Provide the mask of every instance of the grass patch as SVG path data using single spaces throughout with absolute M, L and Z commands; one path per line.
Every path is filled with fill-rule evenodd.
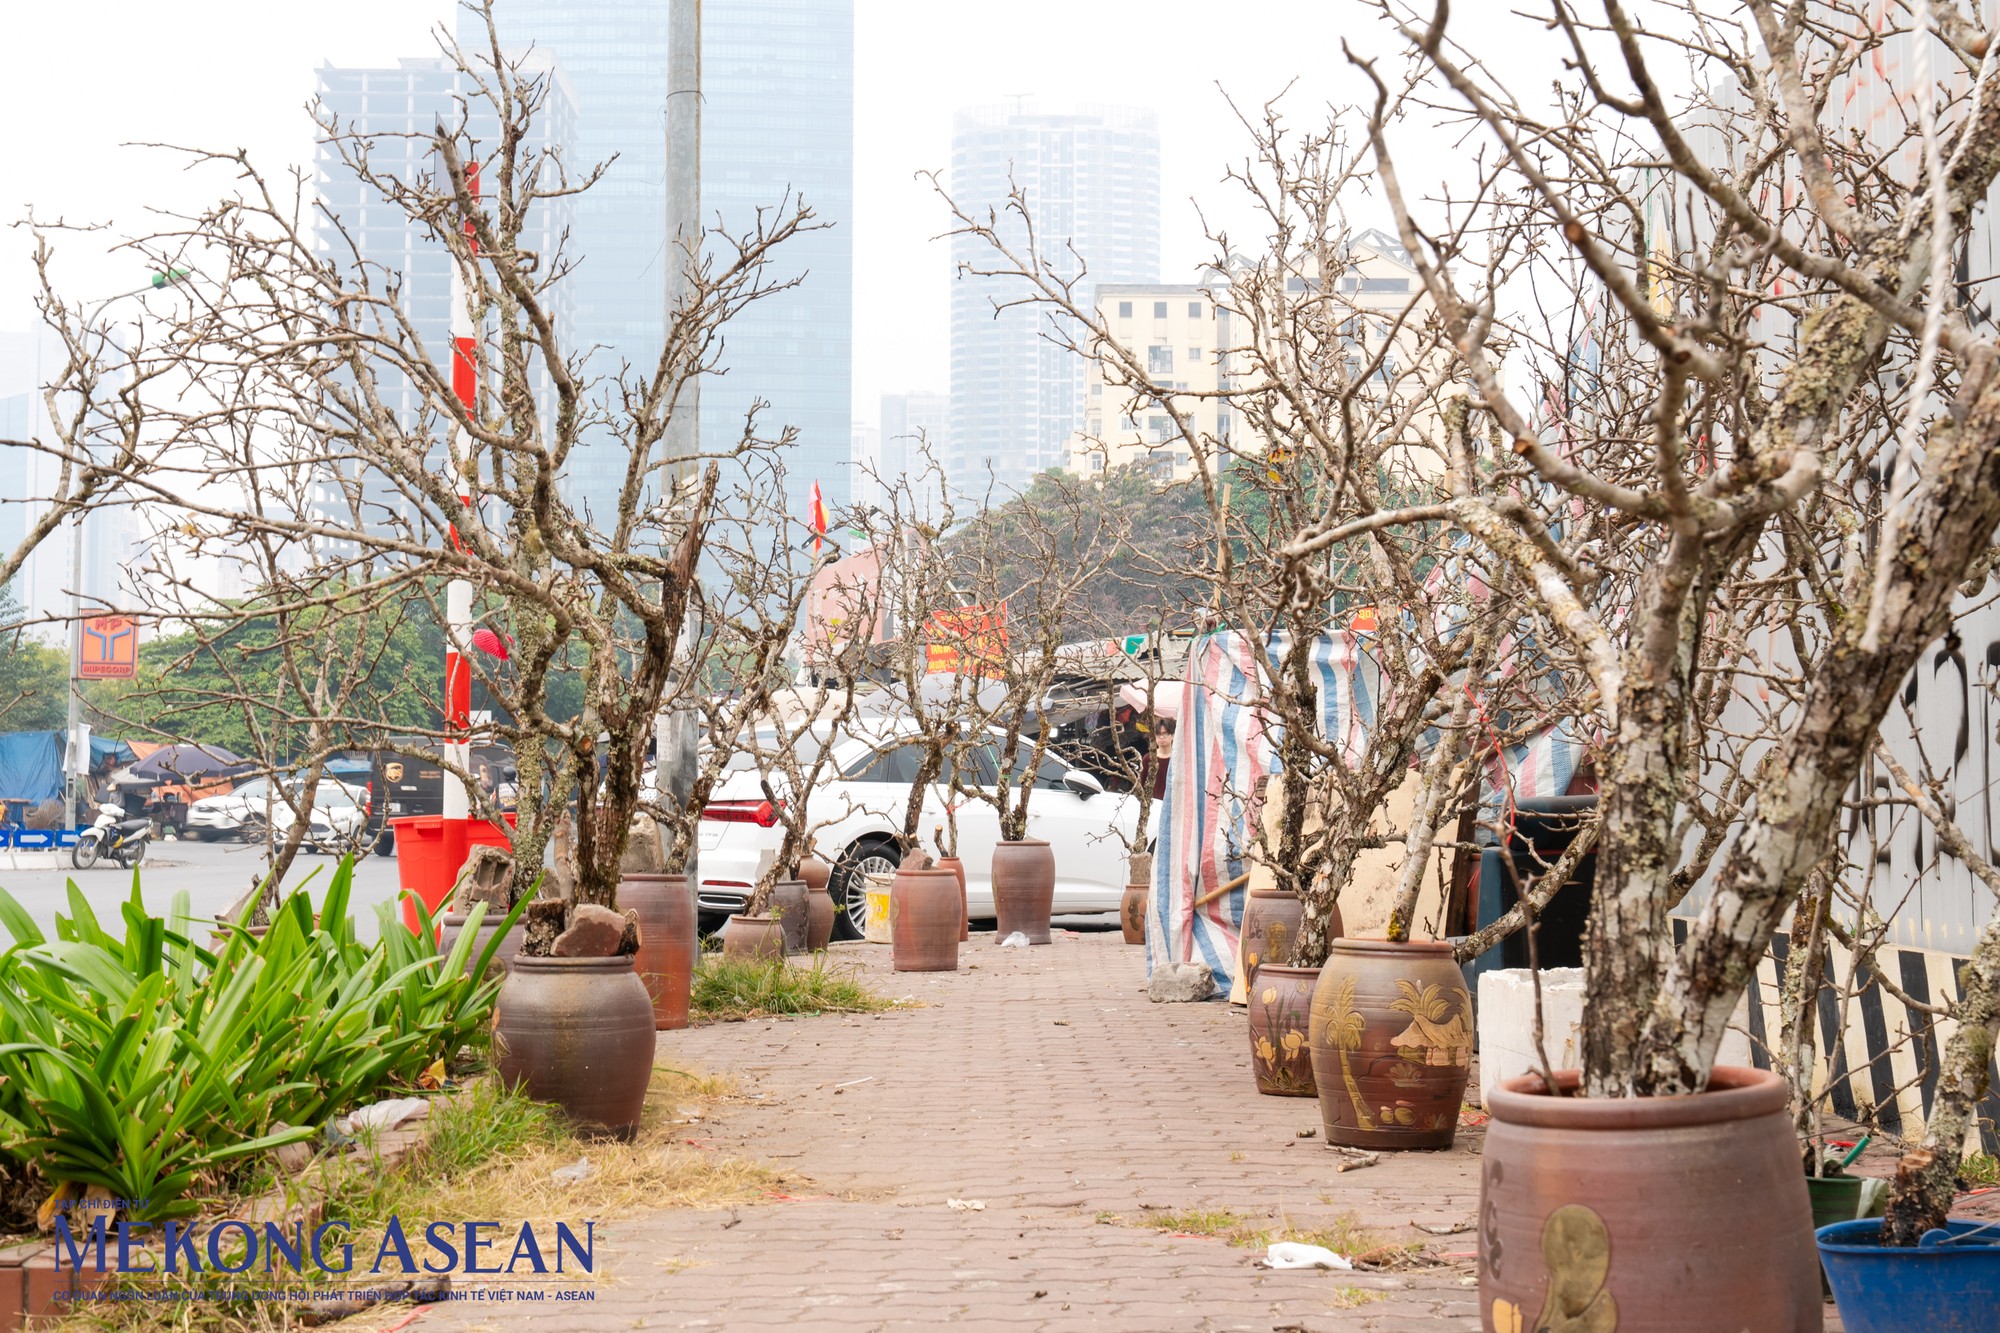
M 1335 1289 L 1331 1303 L 1332 1308 L 1336 1310 L 1349 1310 L 1380 1301 L 1386 1298 L 1387 1293 L 1380 1290 L 1350 1286 L 1342 1286 Z
M 1287 1241 L 1324 1247 L 1355 1262 L 1357 1266 L 1371 1269 L 1396 1267 L 1422 1252 L 1423 1241 L 1389 1241 L 1379 1233 L 1362 1227 L 1353 1213 L 1344 1214 L 1326 1226 L 1310 1229 L 1293 1228 L 1287 1221 L 1275 1226 L 1260 1225 L 1230 1209 L 1194 1209 L 1181 1211 L 1148 1212 L 1140 1216 L 1133 1224 L 1162 1232 L 1218 1238 L 1232 1246 L 1262 1248 L 1276 1242 Z M 1095 1220 L 1101 1224 L 1126 1220 L 1115 1213 L 1099 1212 Z
M 1138 1225 L 1163 1232 L 1220 1238 L 1235 1246 L 1240 1246 L 1265 1243 L 1266 1230 L 1252 1226 L 1247 1218 L 1228 1209 L 1196 1210 L 1147 1213 L 1139 1219 Z
M 1969 1187 L 1980 1188 L 2000 1185 L 2000 1158 L 1985 1153 L 1977 1153 L 1966 1156 L 1960 1163 L 1958 1175 Z
M 530 1222 L 546 1254 L 553 1254 L 554 1223 L 560 1219 L 581 1234 L 583 1221 L 601 1222 L 658 1208 L 716 1208 L 755 1202 L 784 1183 L 784 1176 L 756 1163 L 700 1150 L 686 1142 L 700 1133 L 687 1119 L 731 1092 L 730 1080 L 655 1067 L 638 1136 L 632 1143 L 583 1142 L 573 1137 L 560 1111 L 482 1078 L 455 1097 L 434 1103 L 425 1146 L 388 1171 L 361 1159 L 329 1161 L 324 1218 L 348 1220 L 353 1234 L 329 1241 L 352 1240 L 355 1261 L 349 1276 L 322 1274 L 308 1263 L 304 1275 L 267 1278 L 261 1285 L 368 1286 L 403 1278 L 393 1252 L 382 1276 L 369 1274 L 390 1215 L 400 1218 L 417 1265 L 436 1257 L 424 1244 L 423 1226 L 430 1221 L 496 1220 L 505 1239 L 496 1262 L 505 1263 L 516 1225 Z M 89 1302 L 61 1321 L 57 1327 L 156 1333 L 253 1333 L 297 1327 L 304 1306 L 286 1302 L 150 1301 Z M 171 1284 L 195 1290 L 230 1285 L 222 1274 L 201 1274 L 191 1283 L 183 1276 L 158 1275 L 122 1280 L 128 1289 L 156 1292 Z M 394 1322 L 408 1307 L 377 1305 L 338 1326 L 357 1332 Z M 574 1165 L 586 1157 L 592 1169 L 583 1180 L 556 1179 L 554 1172 Z M 598 1268 L 603 1271 L 605 1233 L 597 1228 Z M 215 1214 L 239 1215 L 224 1204 Z
M 728 959 L 714 955 L 702 957 L 692 982 L 691 1015 L 710 1021 L 736 1021 L 781 1015 L 878 1012 L 890 1008 L 892 1003 L 859 981 L 851 968 L 831 969 L 824 954 L 817 954 L 808 968 L 777 960 L 759 962 Z

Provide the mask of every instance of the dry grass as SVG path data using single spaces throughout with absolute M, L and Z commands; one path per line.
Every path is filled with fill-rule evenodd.
M 1214 1237 L 1236 1247 L 1263 1248 L 1275 1242 L 1288 1241 L 1320 1246 L 1355 1261 L 1357 1267 L 1374 1269 L 1398 1267 L 1423 1252 L 1423 1241 L 1392 1242 L 1377 1232 L 1362 1227 L 1354 1213 L 1341 1215 L 1327 1226 L 1301 1230 L 1282 1217 L 1277 1225 L 1259 1225 L 1246 1216 L 1229 1209 L 1194 1209 L 1181 1211 L 1150 1211 L 1130 1221 L 1134 1225 L 1172 1234 Z M 1095 1220 L 1102 1225 L 1128 1221 L 1116 1213 L 1098 1212 Z
M 425 1148 L 390 1171 L 346 1164 L 332 1177 L 324 1217 L 350 1220 L 358 1285 L 379 1281 L 366 1273 L 391 1215 L 401 1218 L 416 1261 L 424 1263 L 423 1224 L 429 1220 L 499 1220 L 506 1235 L 521 1222 L 532 1223 L 546 1247 L 557 1219 L 576 1227 L 585 1220 L 604 1221 L 659 1208 L 717 1208 L 757 1202 L 786 1179 L 763 1165 L 691 1147 L 690 1118 L 731 1093 L 730 1080 L 656 1067 L 638 1136 L 633 1143 L 578 1142 L 555 1111 L 483 1079 L 434 1109 Z M 255 1333 L 299 1327 L 300 1306 L 283 1303 L 147 1302 L 91 1303 L 55 1326 L 137 1333 Z M 380 1305 L 325 1327 L 360 1333 L 385 1327 L 409 1312 L 404 1304 Z M 555 1180 L 556 1170 L 572 1166 L 586 1156 L 593 1169 L 583 1181 Z M 343 1279 L 311 1271 L 299 1280 L 321 1288 L 339 1285 Z M 155 1291 L 172 1278 L 151 1277 L 133 1283 Z M 215 1276 L 188 1285 L 221 1286 L 226 1280 Z

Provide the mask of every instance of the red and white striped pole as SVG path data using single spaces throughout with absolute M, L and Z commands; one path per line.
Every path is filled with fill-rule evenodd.
M 462 772 L 469 771 L 471 747 L 469 742 L 471 685 L 472 584 L 467 580 L 453 577 L 446 587 L 445 724 L 449 739 L 443 747 L 444 758 Z M 463 266 L 454 263 L 451 316 L 452 386 L 468 418 L 477 411 L 478 382 L 477 335 L 472 309 L 472 291 Z M 449 771 L 444 774 L 442 800 L 442 847 L 454 881 L 467 856 L 471 804 L 468 786 Z M 457 469 L 465 443 L 455 418 L 451 424 L 447 463 Z M 469 161 L 466 170 L 469 193 L 475 201 L 479 196 L 479 165 Z M 463 225 L 467 243 L 475 256 L 478 251 L 474 224 L 469 218 Z M 469 510 L 472 497 L 462 493 L 461 498 Z M 460 542 L 455 526 L 451 535 L 455 546 Z

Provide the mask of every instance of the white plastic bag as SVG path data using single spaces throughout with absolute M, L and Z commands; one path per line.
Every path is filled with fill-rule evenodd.
M 1348 1259 L 1325 1247 L 1295 1242 L 1276 1242 L 1269 1245 L 1263 1262 L 1264 1266 L 1274 1269 L 1291 1269 L 1314 1268 L 1338 1270 L 1351 1270 L 1353 1266 Z
M 1024 932 L 1017 931 L 1010 934 L 1001 941 L 1000 947 L 1004 948 L 1015 947 L 1028 948 L 1030 943 Z

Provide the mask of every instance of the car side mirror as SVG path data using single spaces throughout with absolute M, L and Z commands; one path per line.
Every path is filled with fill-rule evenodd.
M 1105 790 L 1102 784 L 1093 774 L 1081 769 L 1070 769 L 1063 775 L 1063 785 L 1084 800 L 1101 793 Z

